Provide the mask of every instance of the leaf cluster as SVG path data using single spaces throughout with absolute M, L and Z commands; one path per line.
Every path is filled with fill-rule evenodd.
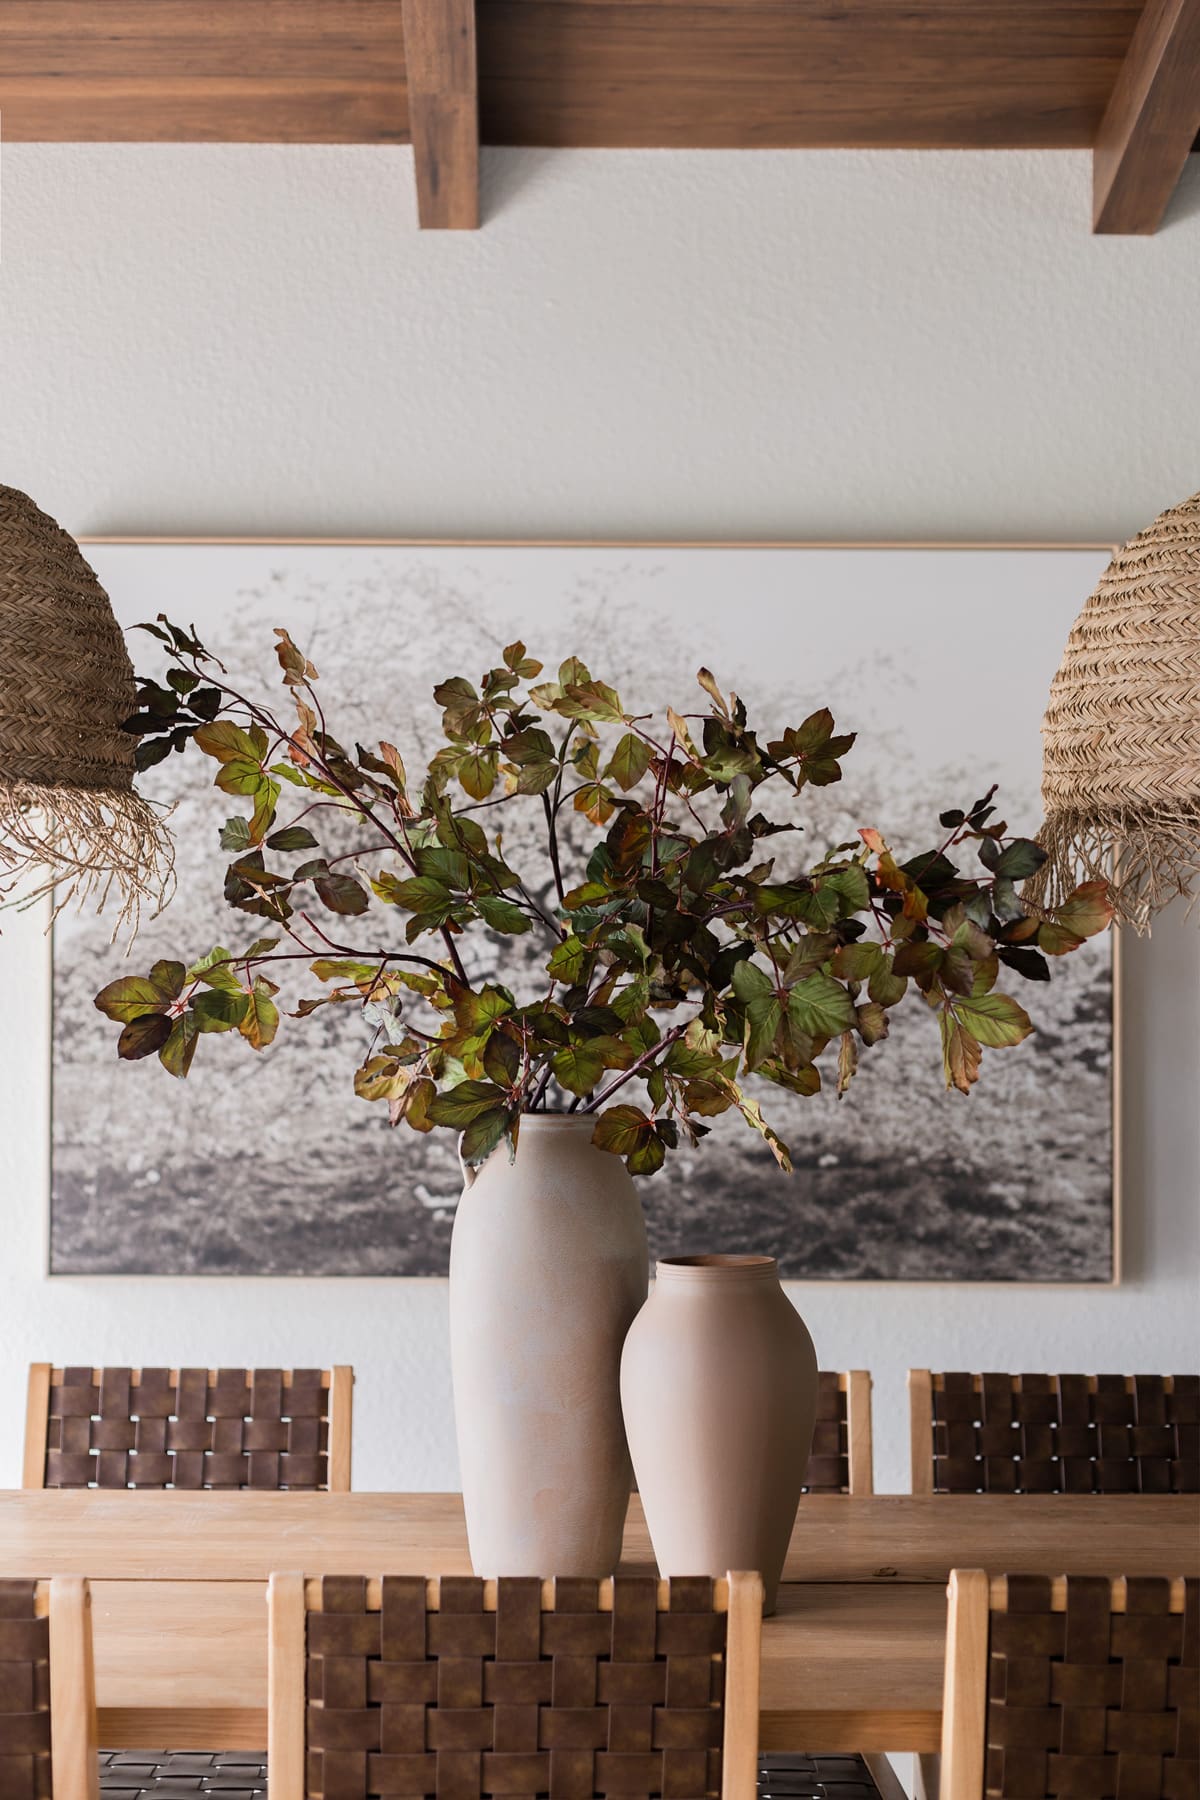
M 242 803 L 220 831 L 229 908 L 269 920 L 277 935 L 110 983 L 95 1004 L 121 1026 L 117 1053 L 130 1061 L 156 1053 L 172 1075 L 186 1076 L 201 1035 L 227 1033 L 263 1050 L 280 1024 L 270 964 L 303 961 L 319 985 L 294 1016 L 341 1004 L 358 1008 L 370 1037 L 354 1090 L 414 1130 L 454 1129 L 472 1163 L 518 1135 L 521 1114 L 554 1104 L 596 1115 L 594 1141 L 638 1174 L 652 1174 L 681 1142 L 698 1143 L 718 1115 L 736 1110 L 787 1170 L 791 1156 L 746 1085 L 748 1075 L 805 1097 L 829 1083 L 845 1094 L 867 1054 L 888 1037 L 891 1010 L 910 996 L 937 1015 L 947 1085 L 966 1093 L 978 1078 L 984 1050 L 1014 1047 L 1034 1029 L 1026 1010 L 998 985 L 1002 972 L 1035 981 L 1112 919 L 1105 883 L 1088 883 L 1049 913 L 1031 913 L 1017 891 L 1045 854 L 997 818 L 993 794 L 941 814 L 936 843 L 901 861 L 875 827 L 815 858 L 784 854 L 805 789 L 837 783 L 854 741 L 823 708 L 771 735 L 752 726 L 744 702 L 701 668 L 698 710 L 638 716 L 574 655 L 551 678 L 518 641 L 475 682 L 457 673 L 436 686 L 444 741 L 414 782 L 393 743 L 347 749 L 328 730 L 313 665 L 281 629 L 276 647 L 291 716 L 237 692 L 196 637 L 162 620 L 152 630 L 170 663 L 165 682 L 142 680 L 134 719 L 141 767 L 191 745 L 215 763 L 214 786 Z M 544 947 L 536 994 L 468 975 L 465 947 L 536 933 Z M 539 812 L 546 867 L 519 871 L 505 856 L 502 820 L 512 806 Z M 285 789 L 298 805 L 287 824 L 277 817 Z

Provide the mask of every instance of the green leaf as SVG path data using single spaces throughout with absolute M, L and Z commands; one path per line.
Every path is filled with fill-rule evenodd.
M 224 765 L 236 760 L 249 763 L 259 770 L 268 746 L 267 736 L 258 725 L 253 725 L 248 732 L 226 718 L 201 725 L 195 732 L 194 740 L 200 749 Z
M 856 1026 L 864 1042 L 870 1047 L 887 1036 L 889 1031 L 889 1020 L 887 1012 L 880 1003 L 871 1002 L 856 1007 Z
M 247 1007 L 245 1015 L 240 1023 L 240 1031 L 255 1050 L 262 1050 L 274 1040 L 279 1022 L 279 1012 L 271 996 L 277 991 L 273 984 L 260 977 L 255 979 L 252 992 L 247 996 Z
M 483 1055 L 483 1064 L 486 1075 L 500 1086 L 510 1089 L 514 1088 L 519 1081 L 522 1064 L 521 1048 L 516 1041 L 502 1032 L 498 1031 L 491 1034 Z
M 979 1043 L 989 1047 L 1013 1047 L 1033 1032 L 1033 1027 L 1028 1015 L 1015 999 L 1001 993 L 990 992 L 971 998 L 955 998 L 951 1006 L 957 1019 Z
M 490 1082 L 466 1080 L 438 1094 L 430 1104 L 428 1112 L 433 1124 L 464 1129 L 476 1118 L 493 1108 L 507 1106 L 507 1095 L 505 1090 Z
M 356 1096 L 369 1102 L 398 1100 L 403 1097 L 413 1080 L 413 1070 L 408 1066 L 385 1053 L 371 1057 L 354 1072 L 354 1091 Z
M 132 1019 L 126 1023 L 119 1036 L 117 1050 L 119 1057 L 124 1060 L 138 1060 L 159 1051 L 170 1036 L 173 1028 L 172 1021 L 165 1013 L 145 1013 Z
M 583 814 L 595 825 L 604 825 L 612 818 L 615 808 L 611 798 L 605 789 L 598 782 L 586 783 L 575 793 L 573 801 L 574 810 Z
M 267 847 L 278 852 L 291 852 L 316 847 L 318 841 L 311 831 L 301 826 L 290 826 L 272 834 L 266 839 Z M 231 848 L 238 846 L 225 846 Z
M 482 895 L 475 900 L 476 907 L 483 920 L 494 930 L 509 935 L 518 935 L 529 931 L 532 922 L 528 914 L 515 904 L 498 896 Z
M 625 719 L 619 697 L 611 687 L 599 681 L 587 680 L 577 683 L 564 683 L 563 695 L 556 704 L 555 710 L 564 716 L 608 723 L 621 723 Z
M 759 966 L 750 961 L 742 961 L 735 965 L 732 976 L 733 990 L 738 999 L 747 1004 L 756 999 L 767 996 L 774 996 L 774 986 L 770 979 Z
M 246 1016 L 251 997 L 242 989 L 232 989 L 221 986 L 209 989 L 197 995 L 193 1004 L 193 1009 L 200 1032 L 224 1032 L 241 1025 Z
M 632 732 L 626 732 L 618 741 L 604 771 L 605 779 L 613 779 L 626 791 L 635 786 L 645 773 L 652 758 L 652 751 L 644 741 Z
M 1037 934 L 1037 944 L 1047 955 L 1058 956 L 1070 953 L 1089 937 L 1099 934 L 1108 927 L 1114 915 L 1107 881 L 1097 880 L 1078 886 L 1063 904 L 1053 909 L 1052 921 L 1040 924 Z
M 378 973 L 378 964 L 346 959 L 319 958 L 310 965 L 311 971 L 321 982 L 344 981 L 358 983 L 370 983 Z
M 193 1059 L 200 1031 L 200 1026 L 193 1012 L 188 1011 L 175 1020 L 170 1034 L 158 1052 L 160 1063 L 173 1076 L 180 1079 L 186 1078 Z
M 95 996 L 94 1006 L 112 1020 L 127 1023 L 148 1013 L 163 1012 L 170 1003 L 171 996 L 166 994 L 148 977 L 123 977 L 109 984 Z
M 833 973 L 842 980 L 866 981 L 884 967 L 884 952 L 879 944 L 861 942 L 840 946 L 833 956 L 832 963 Z
M 367 911 L 370 903 L 368 894 L 359 881 L 341 872 L 330 871 L 314 876 L 314 885 L 317 895 L 328 910 L 338 915 L 361 915 Z
M 485 1110 L 476 1115 L 464 1129 L 459 1147 L 460 1155 L 463 1161 L 472 1166 L 481 1162 L 495 1149 L 512 1125 L 515 1115 L 505 1106 L 497 1106 Z
M 584 1096 L 592 1092 L 605 1071 L 605 1063 L 602 1055 L 597 1053 L 593 1045 L 571 1045 L 559 1051 L 553 1058 L 554 1075 L 560 1084 L 574 1094 Z
M 1031 840 L 1015 839 L 1007 845 L 993 866 L 993 873 L 999 877 L 1015 881 L 1023 880 L 1036 872 L 1047 861 L 1047 853 Z
M 577 984 L 583 976 L 585 969 L 589 966 L 592 954 L 577 935 L 571 933 L 555 947 L 547 962 L 547 970 L 556 980 L 571 985 Z
M 242 984 L 234 970 L 231 954 L 224 946 L 216 946 L 203 957 L 191 965 L 187 972 L 187 979 L 191 981 L 200 980 L 212 988 L 219 988 L 235 992 L 243 992 Z
M 758 1103 L 748 1097 L 736 1084 L 733 1083 L 736 1103 L 745 1120 L 763 1137 L 780 1167 L 787 1173 L 792 1172 L 793 1165 L 789 1148 L 766 1121 Z
M 597 1148 L 624 1157 L 634 1154 L 645 1136 L 653 1133 L 653 1122 L 641 1109 L 629 1104 L 617 1104 L 607 1108 L 598 1115 L 592 1141 Z
M 980 1045 L 974 1036 L 962 1027 L 949 1006 L 940 1009 L 939 1019 L 946 1084 L 967 1095 L 978 1078 L 982 1056 Z
M 842 918 L 850 917 L 866 909 L 870 902 L 869 886 L 865 870 L 861 864 L 856 862 L 818 877 L 822 892 L 831 889 L 838 899 L 838 916 Z
M 543 664 L 527 657 L 524 643 L 517 641 L 505 648 L 503 652 L 503 660 L 507 668 L 523 680 L 532 680 L 541 672 Z
M 907 989 L 907 979 L 894 973 L 891 960 L 885 956 L 884 962 L 879 969 L 870 976 L 868 983 L 868 992 L 869 1000 L 886 1008 L 896 1005 L 903 997 Z
M 697 680 L 702 689 L 709 694 L 720 714 L 726 719 L 730 719 L 730 709 L 711 671 L 706 667 L 701 667 L 697 673 Z
M 471 798 L 482 801 L 491 794 L 496 782 L 498 770 L 498 751 L 494 745 L 486 748 L 476 747 L 469 748 L 462 757 L 458 769 L 458 775 L 461 785 Z
M 251 843 L 250 826 L 248 821 L 240 815 L 235 815 L 226 821 L 219 832 L 219 843 L 221 848 L 230 851 L 239 851 L 250 848 Z
M 854 1027 L 855 1021 L 854 1004 L 845 988 L 830 976 L 817 972 L 794 984 L 788 992 L 788 1017 L 794 1027 L 809 1036 L 829 1038 Z

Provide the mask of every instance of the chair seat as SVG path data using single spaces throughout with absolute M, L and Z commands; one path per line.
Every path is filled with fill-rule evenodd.
M 215 1800 L 265 1800 L 266 1786 L 266 1751 L 183 1752 L 162 1750 L 100 1751 L 100 1785 L 102 1800 L 203 1800 L 206 1795 Z
M 782 1752 L 760 1756 L 758 1767 L 758 1794 L 761 1800 L 834 1800 L 880 1800 L 879 1790 L 866 1763 L 860 1756 L 849 1754 L 816 1755 Z

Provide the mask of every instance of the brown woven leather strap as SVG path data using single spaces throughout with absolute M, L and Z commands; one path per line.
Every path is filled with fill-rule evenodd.
M 947 1373 L 932 1380 L 934 1483 L 936 1492 L 1180 1493 L 1200 1491 L 1200 1376 L 1156 1376 L 1084 1375 Z
M 0 1795 L 5 1800 L 49 1800 L 51 1793 L 49 1639 L 48 1618 L 36 1616 L 36 1583 L 32 1581 L 0 1581 Z
M 328 1392 L 319 1369 L 294 1370 L 286 1384 L 282 1370 L 207 1369 L 93 1369 L 67 1367 L 50 1389 L 45 1483 L 47 1487 L 320 1489 L 328 1484 Z
M 849 1492 L 849 1454 L 847 1396 L 837 1372 L 821 1371 L 818 1377 L 818 1402 L 811 1454 L 804 1481 L 803 1492 L 830 1494 Z
M 1129 1578 L 1125 1613 L 1111 1611 L 1111 1584 L 1107 1578 L 1068 1577 L 1066 1611 L 1051 1610 L 1051 1579 L 1043 1576 L 1008 1576 L 1007 1609 L 991 1615 L 986 1784 L 988 1796 L 1065 1800 L 1195 1800 L 1200 1793 L 1200 1582 L 1187 1582 L 1185 1613 L 1169 1612 L 1170 1581 Z
M 384 1578 L 379 1610 L 368 1611 L 366 1582 L 358 1578 L 326 1577 L 322 1583 L 322 1611 L 308 1614 L 307 1788 L 314 1800 L 365 1800 L 366 1796 L 437 1796 L 437 1800 L 481 1800 L 481 1796 L 546 1795 L 551 1800 L 590 1800 L 593 1795 L 699 1800 L 719 1792 L 726 1617 L 714 1611 L 710 1580 L 673 1580 L 668 1611 L 658 1611 L 654 1578 L 617 1578 L 611 1611 L 600 1611 L 595 1580 L 558 1580 L 553 1610 L 543 1610 L 538 1579 L 501 1579 L 495 1611 L 484 1611 L 484 1583 L 473 1578 L 442 1579 L 439 1610 L 428 1610 L 426 1582 L 420 1578 Z

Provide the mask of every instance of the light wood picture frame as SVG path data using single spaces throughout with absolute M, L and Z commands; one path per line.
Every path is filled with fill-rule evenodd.
M 369 665 L 399 668 L 398 644 L 413 646 L 413 621 L 424 620 L 414 680 L 476 659 L 523 631 L 588 645 L 597 669 L 611 670 L 613 621 L 642 633 L 624 659 L 646 651 L 645 682 L 665 694 L 687 693 L 697 662 L 732 657 L 769 627 L 772 657 L 744 658 L 753 706 L 772 718 L 782 697 L 795 708 L 829 697 L 840 726 L 862 728 L 860 743 L 847 761 L 844 792 L 854 798 L 854 763 L 876 735 L 903 750 L 906 719 L 921 712 L 911 685 L 922 673 L 896 665 L 906 637 L 927 661 L 938 617 L 953 622 L 957 657 L 987 661 L 987 675 L 976 710 L 983 716 L 999 694 L 1013 716 L 996 738 L 1020 742 L 1019 777 L 1001 787 L 1023 803 L 1011 813 L 1013 829 L 1035 829 L 1039 713 L 1068 628 L 1110 552 L 1108 545 L 1004 546 L 494 542 L 432 543 L 424 540 L 92 539 L 84 543 L 124 622 L 133 623 L 160 609 L 190 618 L 208 607 L 207 641 L 222 648 L 222 620 L 236 613 L 272 665 L 270 622 L 287 622 L 300 641 L 316 625 L 314 655 L 335 708 L 347 685 L 332 641 L 356 615 L 385 621 L 383 648 L 366 634 Z M 48 1253 L 51 1274 L 385 1275 L 442 1276 L 459 1180 L 448 1133 L 417 1142 L 384 1131 L 372 1110 L 353 1100 L 319 1123 L 326 1140 L 366 1160 L 351 1176 L 349 1203 L 328 1163 L 315 1177 L 321 1208 L 311 1192 L 299 1210 L 327 1212 L 325 1233 L 302 1229 L 289 1247 L 285 1193 L 296 1170 L 311 1187 L 306 1140 L 279 1158 L 277 1181 L 255 1213 L 254 1243 L 218 1209 L 206 1208 L 198 1174 L 117 1163 L 107 1172 L 71 1173 L 77 1082 L 98 1080 L 110 1117 L 136 1092 L 162 1124 L 167 1106 L 178 1106 L 180 1091 L 151 1063 L 117 1068 L 106 1021 L 88 1018 L 81 999 L 98 966 L 102 942 L 80 921 L 63 920 L 56 934 L 56 1020 L 53 1196 Z M 1098 970 L 1089 1037 L 1086 1105 L 1079 1105 L 1071 1040 L 1053 1078 L 1070 1085 L 1043 1129 L 1065 1135 L 1046 1179 L 1071 1185 L 1070 1158 L 1078 1152 L 1090 1167 L 1077 1242 L 1066 1243 L 1061 1193 L 1036 1223 L 1026 1201 L 1038 1177 L 1016 1166 L 1035 1134 L 1016 1115 L 1028 1091 L 1025 1079 L 1007 1091 L 1010 1167 L 977 1202 L 995 1221 L 979 1225 L 970 1191 L 943 1205 L 924 1239 L 895 1199 L 896 1226 L 888 1227 L 880 1194 L 842 1152 L 870 1122 L 855 1114 L 857 1087 L 838 1110 L 804 1116 L 802 1130 L 839 1133 L 837 1144 L 802 1140 L 800 1179 L 775 1178 L 774 1165 L 737 1162 L 718 1175 L 712 1140 L 699 1148 L 678 1205 L 662 1210 L 670 1177 L 646 1184 L 650 1225 L 671 1248 L 757 1246 L 780 1253 L 784 1275 L 807 1279 L 1025 1281 L 1107 1286 L 1119 1277 L 1119 1118 L 1115 968 Z M 195 1243 L 180 1258 L 178 1228 L 156 1242 L 146 1217 L 159 1214 L 163 1180 L 189 1190 L 184 1202 L 200 1227 Z M 945 1117 L 942 1098 L 927 1086 L 915 1104 L 907 1154 L 917 1157 L 906 1191 L 927 1180 L 928 1120 Z M 286 1080 L 278 1044 L 268 1056 L 238 1069 L 264 1102 L 258 1119 L 281 1117 L 281 1108 L 267 1103 L 266 1088 Z M 156 955 L 173 935 L 180 954 L 201 953 L 178 901 L 146 937 Z M 982 1081 L 959 1117 L 978 1121 L 1009 1055 L 1014 1071 L 1030 1048 L 989 1056 Z M 778 647 L 794 640 L 807 611 L 837 620 L 837 632 L 805 636 L 803 667 L 793 667 Z M 217 1063 L 232 1067 L 235 1058 L 216 1055 L 209 1075 L 188 1081 L 187 1105 L 208 1088 L 211 1120 L 222 1114 Z M 1004 642 L 996 643 L 994 620 L 1010 617 L 1005 637 L 1022 637 L 1020 692 L 1014 696 Z M 866 663 L 845 674 L 861 646 L 852 625 L 855 606 L 876 619 Z M 1036 1019 L 1057 988 L 1014 981 L 1014 990 Z M 968 753 L 963 780 L 988 786 L 994 755 Z M 67 1013 L 90 1037 L 86 1052 L 66 1048 L 59 1022 Z M 876 761 L 869 812 L 887 824 L 890 807 Z M 328 1070 L 348 1090 L 355 1053 L 345 1046 Z M 101 1234 L 94 1223 L 102 1211 L 111 1223 L 114 1199 L 127 1214 L 123 1232 Z M 909 610 L 907 630 L 881 642 L 892 605 Z M 891 684 L 892 726 L 879 731 L 878 683 Z M 697 612 L 681 638 L 664 629 L 685 603 Z M 956 1206 L 980 1237 L 953 1246 Z M 376 1194 L 379 1231 L 363 1224 L 362 1201 L 368 1189 Z M 884 1046 L 873 1082 L 904 1063 Z M 229 932 L 239 920 L 216 906 L 211 928 Z M 208 885 L 219 896 L 219 852 L 209 856 Z M 375 736 L 403 727 L 375 709 Z M 872 705 L 844 714 L 856 691 L 872 694 Z M 190 759 L 171 758 L 163 773 L 177 781 Z M 756 1199 L 749 1209 L 734 1202 L 750 1182 Z M 831 667 L 830 643 L 843 649 L 843 668 Z M 290 1039 L 299 1039 L 305 1025 L 285 1020 Z M 724 616 L 724 636 L 715 650 L 708 647 Z M 157 1193 L 147 1191 L 146 1174 L 158 1175 Z M 1106 939 L 1099 961 L 1118 952 Z M 199 791 L 188 790 L 187 809 L 199 803 Z M 941 787 L 942 804 L 962 803 Z M 931 1062 L 941 1081 L 935 1042 Z

